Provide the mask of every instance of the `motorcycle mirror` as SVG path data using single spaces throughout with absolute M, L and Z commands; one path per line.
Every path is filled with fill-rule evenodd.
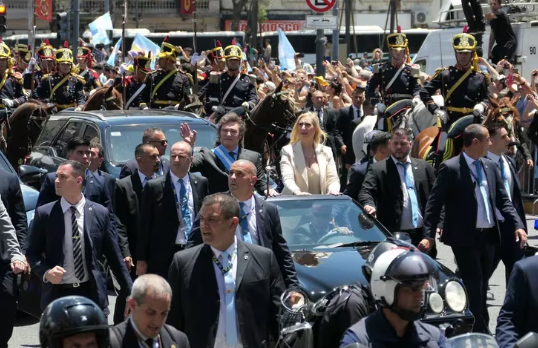
M 281 304 L 287 311 L 292 312 L 296 312 L 308 305 L 308 297 L 303 291 L 295 289 L 287 289 L 281 296 Z
M 412 242 L 411 238 L 409 234 L 404 232 L 396 232 L 392 235 L 397 239 L 405 242 L 412 243 Z
M 538 347 L 538 334 L 534 332 L 530 332 L 527 334 L 516 343 L 515 348 L 531 348 Z
M 18 169 L 20 178 L 23 183 L 30 186 L 35 186 L 39 187 L 41 183 L 42 176 L 46 175 L 47 171 L 43 169 L 38 168 L 34 166 L 25 165 L 21 165 Z

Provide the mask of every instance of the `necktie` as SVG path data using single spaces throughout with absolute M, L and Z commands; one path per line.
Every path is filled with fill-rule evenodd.
M 506 190 L 510 200 L 511 200 L 511 194 L 508 179 L 504 164 L 504 161 L 501 155 L 499 159 L 499 164 L 500 168 L 501 176 L 505 189 Z
M 147 177 L 146 175 L 145 180 L 147 182 L 153 178 L 151 177 Z
M 235 152 L 231 151 L 230 150 L 229 154 L 235 162 L 236 159 Z
M 153 348 L 154 339 L 153 338 L 149 338 L 144 342 L 146 343 L 148 347 Z
M 188 230 L 192 227 L 190 211 L 188 205 L 188 199 L 187 190 L 184 181 L 182 179 L 178 180 L 178 181 L 180 185 L 180 199 L 181 211 L 183 219 L 184 219 L 187 226 Z
M 240 222 L 240 226 L 242 230 L 242 240 L 247 243 L 251 243 L 252 245 L 252 238 L 249 232 L 249 228 L 248 217 L 250 212 L 248 210 L 247 212 L 247 207 L 245 203 L 241 202 L 240 201 L 241 217 Z
M 323 130 L 324 129 L 323 116 L 323 110 L 318 110 L 317 112 L 319 120 L 320 126 Z
M 228 346 L 234 346 L 238 344 L 237 329 L 235 307 L 235 282 L 231 268 L 229 271 L 223 274 L 225 283 L 225 330 L 226 342 Z M 231 256 L 225 251 L 219 256 L 219 260 L 224 268 L 222 269 L 226 269 L 230 266 L 231 260 Z
M 361 113 L 360 109 L 357 109 L 356 114 L 356 118 L 361 119 Z
M 73 252 L 73 257 L 75 269 L 75 275 L 78 280 L 81 281 L 83 280 L 85 275 L 84 271 L 82 255 L 81 240 L 81 236 L 77 220 L 76 214 L 77 210 L 75 206 L 71 206 L 71 216 L 72 230 Z
M 483 178 L 483 173 L 481 169 L 481 163 L 478 159 L 473 162 L 474 163 L 477 175 L 477 179 L 484 206 L 484 208 L 486 212 L 486 216 L 488 223 L 491 223 L 491 219 L 490 212 L 488 208 L 487 195 L 485 186 L 483 184 L 484 176 Z
M 403 170 L 404 175 L 404 179 L 408 194 L 409 200 L 411 203 L 412 222 L 415 229 L 418 227 L 419 214 L 418 201 L 414 185 L 414 181 L 412 179 L 407 173 L 407 169 L 410 163 L 406 162 L 404 163 L 398 162 L 397 164 L 401 166 Z

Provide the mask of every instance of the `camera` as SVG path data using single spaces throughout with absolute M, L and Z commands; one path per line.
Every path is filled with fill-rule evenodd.
M 331 65 L 338 65 L 338 61 L 333 60 L 331 63 L 333 64 Z

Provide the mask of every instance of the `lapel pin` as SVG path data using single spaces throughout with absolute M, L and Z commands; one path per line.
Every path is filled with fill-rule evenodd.
M 89 211 L 92 211 L 92 207 L 89 207 Z
M 419 167 L 414 167 L 415 170 L 419 169 L 417 168 Z
M 244 258 L 246 260 L 248 260 L 248 255 L 245 255 Z
M 259 209 L 259 212 L 262 213 L 264 211 L 261 209 Z

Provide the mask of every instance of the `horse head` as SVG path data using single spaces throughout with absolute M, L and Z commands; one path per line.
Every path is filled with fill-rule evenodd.
M 281 128 L 286 128 L 292 125 L 296 119 L 295 103 L 288 90 L 283 90 L 283 83 L 281 82 L 276 89 L 265 96 L 254 109 L 251 114 L 251 118 L 254 123 L 265 126 L 274 125 Z
M 122 94 L 117 91 L 113 86 L 109 87 L 103 87 L 96 90 L 89 98 L 84 106 L 83 111 L 100 110 L 123 110 L 123 103 Z

